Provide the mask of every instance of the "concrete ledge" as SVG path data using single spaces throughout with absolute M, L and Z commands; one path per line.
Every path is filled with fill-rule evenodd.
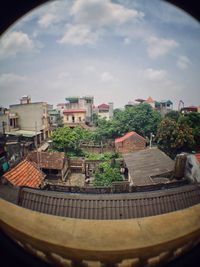
M 106 266 L 112 264 L 108 266 L 154 266 L 168 261 L 182 254 L 197 244 L 200 240 L 200 204 L 194 206 L 186 209 L 161 215 L 137 219 L 117 220 L 86 220 L 66 218 L 44 214 L 19 207 L 4 200 L 0 199 L 0 226 L 2 230 L 19 244 L 30 252 L 47 261 L 56 263 L 61 266 L 91 266 Z

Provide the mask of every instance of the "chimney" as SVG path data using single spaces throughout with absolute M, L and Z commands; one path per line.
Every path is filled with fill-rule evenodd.
M 174 172 L 174 176 L 176 179 L 180 179 L 184 177 L 186 163 L 187 155 L 186 153 L 180 153 L 182 154 L 178 154 L 176 157 L 175 164 Z

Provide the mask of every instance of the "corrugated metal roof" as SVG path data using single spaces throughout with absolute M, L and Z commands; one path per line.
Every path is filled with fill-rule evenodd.
M 149 148 L 143 150 L 132 153 L 126 154 L 123 155 L 126 164 L 129 171 L 129 175 L 131 180 L 134 185 L 138 185 L 151 184 L 153 183 L 151 176 L 161 175 L 165 173 L 167 173 L 174 170 L 174 161 L 171 159 L 163 152 L 157 148 Z
M 119 138 L 117 138 L 115 139 L 115 143 L 119 143 L 124 141 L 130 137 L 134 135 L 135 136 L 142 140 L 145 140 L 145 138 L 144 138 L 135 132 L 133 131 L 126 133 L 125 135 Z
M 11 183 L 12 185 L 17 186 L 26 186 L 35 188 L 39 188 L 41 184 L 45 177 L 45 174 L 39 170 L 36 164 L 25 159 L 16 166 L 9 171 L 4 174 L 3 177 Z
M 139 218 L 144 217 L 162 214 L 190 207 L 196 204 L 200 203 L 200 187 L 193 185 L 187 185 L 176 188 L 151 192 L 120 194 L 78 194 L 54 192 L 39 190 L 35 190 L 23 188 L 21 191 L 19 199 L 19 205 L 26 208 L 36 211 L 59 216 L 86 219 L 98 219 L 102 220 Z
M 62 170 L 64 165 L 65 160 L 65 156 L 64 152 L 38 152 L 34 151 L 30 153 L 29 153 L 27 157 L 27 159 L 28 159 L 38 164 L 38 160 L 39 160 L 39 164 L 41 168 L 47 169 L 51 169 Z

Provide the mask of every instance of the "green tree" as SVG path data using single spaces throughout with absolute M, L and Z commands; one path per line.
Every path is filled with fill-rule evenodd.
M 174 120 L 168 118 L 164 118 L 161 122 L 159 127 L 158 130 L 156 138 L 157 139 L 158 147 L 161 149 L 167 154 L 173 158 L 179 153 L 185 151 L 183 152 L 191 151 L 193 147 L 194 143 L 194 137 L 192 131 L 192 130 L 187 124 L 183 123 L 177 122 Z
M 193 149 L 197 151 L 200 151 L 200 113 L 192 112 L 187 114 L 186 114 L 179 117 L 179 123 L 183 123 L 188 125 L 192 130 L 192 131 L 194 138 L 194 142 Z
M 52 137 L 53 145 L 53 149 L 55 149 L 59 151 L 63 151 L 67 153 L 65 154 L 71 155 L 73 155 L 80 156 L 84 154 L 80 148 L 80 142 L 84 140 L 90 140 L 94 137 L 93 136 L 92 132 L 89 131 L 80 127 L 76 127 L 72 129 L 68 127 L 61 127 L 63 128 L 58 128 L 53 132 Z
M 98 169 L 95 173 L 95 179 L 93 183 L 96 186 L 109 186 L 113 183 L 111 182 L 119 181 L 123 181 L 123 178 L 120 173 L 119 168 L 115 167 L 111 167 L 111 164 L 107 162 L 102 162 L 104 163 L 99 164 L 99 168 Z
M 179 112 L 174 110 L 173 110 L 169 112 L 165 115 L 165 118 L 167 118 L 175 120 L 177 122 L 180 116 L 181 116 Z
M 153 110 L 151 106 L 147 104 L 142 104 L 128 107 L 124 110 L 119 110 L 114 113 L 114 118 L 109 121 L 103 120 L 99 120 L 98 127 L 96 133 L 96 138 L 102 140 L 107 138 L 112 139 L 121 136 L 130 131 L 135 131 L 139 134 L 143 136 L 143 137 L 150 136 L 150 133 L 156 134 L 157 128 L 161 120 L 161 115 L 157 111 Z

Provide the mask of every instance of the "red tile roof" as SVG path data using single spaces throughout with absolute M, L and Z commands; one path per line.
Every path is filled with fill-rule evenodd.
M 41 168 L 48 169 L 52 169 L 61 170 L 63 169 L 65 160 L 65 156 L 64 152 L 40 152 L 39 151 L 38 156 L 36 151 L 34 151 L 30 153 L 29 154 L 27 157 L 30 161 L 36 162 L 37 164 L 39 159 L 40 166 Z
M 146 104 L 147 103 L 154 103 L 156 101 L 152 99 L 153 98 L 149 96 L 146 101 L 145 99 Z
M 39 187 L 44 179 L 45 178 L 45 174 L 41 171 L 38 169 L 37 165 L 33 162 L 31 162 L 26 159 L 25 159 L 16 166 L 9 171 L 4 174 L 3 177 L 11 183 L 12 185 L 17 186 L 26 186 L 35 188 L 39 188 Z
M 122 142 L 132 136 L 137 136 L 139 139 L 144 140 L 146 139 L 144 138 L 135 132 L 133 131 L 130 132 L 126 133 L 125 135 L 119 138 L 115 139 L 115 143 L 119 143 Z
M 109 105 L 108 105 L 104 103 L 100 105 L 97 107 L 100 109 L 109 109 Z
M 198 154 L 195 154 L 195 156 L 199 163 L 200 163 L 200 153 L 196 153 Z
M 86 110 L 84 109 L 67 109 L 69 110 L 65 110 L 63 111 L 64 115 L 66 113 L 86 113 Z

